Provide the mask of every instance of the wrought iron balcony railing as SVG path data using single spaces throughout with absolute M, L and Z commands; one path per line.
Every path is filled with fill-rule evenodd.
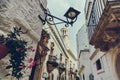
M 47 69 L 48 73 L 49 73 L 54 70 L 54 69 L 58 67 L 58 63 L 56 62 L 57 58 L 56 56 L 50 55 L 49 56 L 47 63 Z
M 58 67 L 59 73 L 62 74 L 66 69 L 64 63 L 60 63 Z

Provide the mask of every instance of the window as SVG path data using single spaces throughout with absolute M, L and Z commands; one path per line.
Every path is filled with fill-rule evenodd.
M 94 75 L 92 74 L 89 75 L 89 80 L 94 80 Z
M 99 58 L 96 62 L 96 66 L 97 70 L 103 69 L 102 68 L 101 63 Z

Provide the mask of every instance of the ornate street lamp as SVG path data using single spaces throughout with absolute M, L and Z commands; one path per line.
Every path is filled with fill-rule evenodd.
M 43 11 L 44 11 L 45 17 L 46 18 L 42 18 L 40 14 L 39 17 L 40 21 L 41 20 L 44 25 L 46 22 L 50 24 L 50 25 L 54 25 L 58 24 L 65 23 L 65 25 L 67 28 L 70 24 L 72 26 L 75 21 L 76 23 L 77 17 L 77 16 L 81 13 L 72 7 L 70 7 L 66 13 L 64 15 L 66 18 L 66 20 L 61 19 L 51 14 L 50 13 L 47 9 L 44 8 L 42 4 L 40 4 Z M 60 21 L 62 21 L 57 23 L 56 22 L 55 24 L 54 19 L 56 19 Z

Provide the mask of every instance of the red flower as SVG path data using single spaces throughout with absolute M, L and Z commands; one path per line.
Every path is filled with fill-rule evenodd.
M 29 62 L 30 64 L 33 60 L 31 57 L 29 60 Z
M 35 62 L 33 60 L 28 66 L 28 68 L 32 68 L 35 64 Z
M 32 49 L 32 52 L 35 52 L 35 49 Z

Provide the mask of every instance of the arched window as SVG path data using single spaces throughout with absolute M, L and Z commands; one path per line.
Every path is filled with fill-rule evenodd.
M 92 74 L 89 75 L 89 80 L 94 80 L 94 75 Z

